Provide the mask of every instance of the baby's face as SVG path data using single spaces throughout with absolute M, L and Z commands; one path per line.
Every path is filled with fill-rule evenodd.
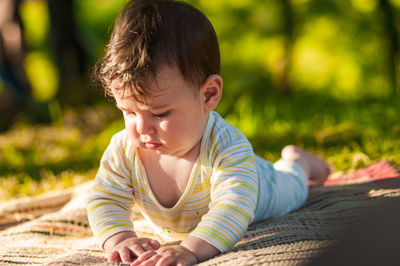
M 176 68 L 161 67 L 153 81 L 149 83 L 150 91 L 160 92 L 155 96 L 148 100 L 146 104 L 136 101 L 132 95 L 123 95 L 119 90 L 113 91 L 117 106 L 123 113 L 126 127 L 130 139 L 139 150 L 141 149 L 159 154 L 163 154 L 183 158 L 195 148 L 199 146 L 209 114 L 204 105 L 204 100 L 200 93 L 195 92 L 200 88 L 195 88 L 194 85 L 185 80 Z

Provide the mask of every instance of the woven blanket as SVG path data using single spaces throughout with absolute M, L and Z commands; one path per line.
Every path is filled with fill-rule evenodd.
M 400 175 L 387 161 L 381 161 L 363 169 L 350 173 L 331 176 L 323 186 L 310 186 L 308 200 L 302 208 L 281 218 L 272 219 L 250 226 L 240 241 L 229 251 L 200 264 L 203 265 L 233 264 L 238 265 L 260 265 L 264 264 L 281 265 L 304 265 L 326 250 L 338 239 L 347 227 L 356 223 L 365 215 L 385 199 L 400 198 Z M 20 199 L 0 204 L 0 265 L 26 264 L 31 265 L 108 265 L 105 253 L 96 244 L 88 223 L 85 206 L 86 199 L 91 183 L 89 182 L 68 190 L 46 194 L 37 197 Z M 165 240 L 157 238 L 146 224 L 138 212 L 134 212 L 135 227 L 139 235 L 156 238 L 164 244 L 168 244 Z

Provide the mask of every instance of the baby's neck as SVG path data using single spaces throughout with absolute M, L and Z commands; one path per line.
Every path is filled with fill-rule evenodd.
M 160 204 L 169 208 L 175 205 L 182 196 L 186 188 L 195 164 L 200 152 L 199 148 L 191 153 L 184 157 L 179 157 L 154 153 L 142 152 L 139 156 L 142 162 L 146 172 L 147 178 L 153 194 L 154 194 Z

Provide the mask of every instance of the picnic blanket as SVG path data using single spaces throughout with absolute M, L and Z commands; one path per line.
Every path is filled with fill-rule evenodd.
M 272 219 L 250 226 L 240 241 L 229 251 L 200 264 L 205 265 L 233 264 L 238 265 L 260 265 L 265 264 L 278 265 L 303 265 L 312 260 L 333 245 L 349 225 L 355 224 L 365 215 L 385 199 L 398 199 L 400 195 L 400 174 L 386 161 L 381 161 L 370 166 L 347 174 L 332 175 L 323 186 L 310 186 L 308 200 L 302 208 L 281 218 Z M 88 192 L 92 183 L 90 182 L 64 191 L 50 193 L 36 197 L 20 199 L 0 204 L 0 265 L 28 264 L 51 265 L 108 265 L 105 252 L 97 246 L 88 223 L 85 205 Z M 156 238 L 164 244 L 169 244 L 164 240 L 158 238 L 144 221 L 138 212 L 134 212 L 135 228 L 139 235 Z

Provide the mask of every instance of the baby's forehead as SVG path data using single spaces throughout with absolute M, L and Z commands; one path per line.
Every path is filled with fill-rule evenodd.
M 120 83 L 116 82 L 115 86 L 112 86 L 111 91 L 111 96 L 115 98 L 115 100 L 126 100 L 132 98 L 137 103 L 148 106 L 154 106 L 165 105 L 166 102 L 170 102 L 174 99 L 182 99 L 188 93 L 195 95 L 197 87 L 192 83 L 187 81 L 176 67 L 174 66 L 164 64 L 160 66 L 153 72 L 146 75 L 140 82 L 130 83 L 130 85 L 121 87 Z
M 173 90 L 159 90 L 147 91 L 145 95 L 139 94 L 137 90 L 128 88 L 121 88 L 117 89 L 112 89 L 112 96 L 117 106 L 117 107 L 126 106 L 126 107 L 134 105 L 143 107 L 147 109 L 161 109 L 166 107 L 172 104 L 177 97 Z
M 112 89 L 112 97 L 117 101 L 134 101 L 142 105 L 156 106 L 160 105 L 158 102 L 162 101 L 163 96 L 165 95 L 169 92 L 165 90 L 163 91 L 146 91 L 145 95 L 144 93 L 139 93 L 137 89 L 132 88 L 118 88 L 116 89 Z

